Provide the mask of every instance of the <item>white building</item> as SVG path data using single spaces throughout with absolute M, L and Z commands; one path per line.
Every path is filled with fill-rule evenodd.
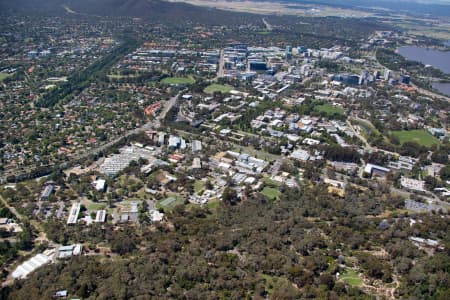
M 94 186 L 97 191 L 104 191 L 106 186 L 106 180 L 102 179 L 98 179 L 93 182 L 93 184 Z
M 98 223 L 104 223 L 106 220 L 106 210 L 98 210 L 96 213 L 96 215 L 95 222 Z
M 376 175 L 380 176 L 384 176 L 391 171 L 390 170 L 390 169 L 380 166 L 368 163 L 365 167 L 364 170 L 365 173 L 370 174 L 370 176 Z
M 150 218 L 152 222 L 160 222 L 162 221 L 164 217 L 164 213 L 162 213 L 157 210 L 151 210 L 150 213 Z
M 17 279 L 21 279 L 25 278 L 31 273 L 40 267 L 51 262 L 50 258 L 46 255 L 42 254 L 38 254 L 26 261 L 17 267 L 15 271 L 13 271 L 12 276 L 13 278 Z
M 70 209 L 68 218 L 67 223 L 69 225 L 76 224 L 77 222 L 78 216 L 81 208 L 81 204 L 78 202 L 74 203 L 73 202 L 71 209 Z
M 192 152 L 197 152 L 202 150 L 202 143 L 200 141 L 196 140 L 192 141 Z
M 310 156 L 310 155 L 307 151 L 300 149 L 296 149 L 298 150 L 293 151 L 290 156 L 291 158 L 296 159 L 301 161 L 305 161 L 309 160 Z

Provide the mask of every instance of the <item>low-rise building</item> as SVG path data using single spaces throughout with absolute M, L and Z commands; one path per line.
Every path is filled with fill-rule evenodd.
M 60 259 L 74 256 L 81 255 L 82 251 L 82 245 L 80 244 L 72 244 L 74 245 L 61 246 L 58 250 L 58 256 L 56 256 Z
M 193 141 L 192 142 L 192 152 L 197 152 L 202 151 L 202 144 L 199 140 L 195 140 Z
M 47 185 L 42 192 L 40 198 L 42 200 L 48 200 L 50 196 L 54 190 L 54 186 L 52 185 Z
M 95 222 L 98 223 L 104 223 L 106 220 L 106 214 L 107 214 L 106 210 L 98 210 L 96 213 Z
M 73 202 L 71 209 L 70 209 L 68 218 L 67 223 L 68 225 L 72 225 L 77 223 L 79 212 L 80 214 L 81 204 L 78 202 L 74 203 Z
M 31 273 L 42 266 L 47 264 L 51 262 L 51 258 L 44 254 L 37 254 L 17 267 L 12 273 L 12 277 L 16 279 L 21 279 L 25 278 Z
M 310 155 L 306 150 L 298 149 L 294 151 L 293 151 L 290 156 L 291 158 L 302 161 L 308 161 L 310 157 Z
M 370 177 L 377 176 L 383 177 L 387 175 L 386 174 L 390 172 L 390 169 L 380 166 L 372 164 L 370 164 L 370 163 L 366 165 L 364 169 L 364 172 L 370 175 Z
M 157 210 L 152 210 L 148 213 L 150 213 L 150 220 L 153 222 L 160 222 L 162 221 L 164 217 L 164 213 L 162 213 Z
M 102 179 L 98 179 L 93 182 L 93 184 L 95 189 L 100 192 L 104 192 L 106 188 L 106 180 Z
M 421 180 L 418 180 L 405 177 L 401 177 L 400 182 L 401 186 L 409 190 L 418 191 L 422 192 L 425 191 L 425 182 Z

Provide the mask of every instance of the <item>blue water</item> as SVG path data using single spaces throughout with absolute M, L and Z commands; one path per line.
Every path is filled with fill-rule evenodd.
M 450 74 L 450 51 L 442 51 L 423 47 L 413 46 L 405 46 L 398 49 L 398 53 L 410 60 L 418 61 L 426 65 L 430 65 L 441 70 L 446 73 Z M 450 83 L 433 83 L 432 86 L 437 90 L 446 95 L 450 95 Z M 450 41 L 447 41 L 445 44 L 450 46 Z
M 434 83 L 432 84 L 433 88 L 434 88 L 438 90 L 442 93 L 446 95 L 450 96 L 450 83 Z
M 426 65 L 430 65 L 441 70 L 446 73 L 450 74 L 450 51 L 440 51 L 438 50 L 415 46 L 405 46 L 398 49 L 398 53 L 410 60 L 418 61 Z

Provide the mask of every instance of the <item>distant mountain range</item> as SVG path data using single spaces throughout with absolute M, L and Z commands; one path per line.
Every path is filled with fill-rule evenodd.
M 7 15 L 21 14 L 28 15 L 60 15 L 75 14 L 99 16 L 112 16 L 117 17 L 121 16 L 130 17 L 135 17 L 170 20 L 176 21 L 182 19 L 196 20 L 201 21 L 223 23 L 227 21 L 232 22 L 233 18 L 245 16 L 244 14 L 221 11 L 214 9 L 196 6 L 184 3 L 176 3 L 159 0 L 0 0 L 0 14 Z
M 178 2 L 177 3 L 160 0 L 0 0 L 0 14 L 42 14 L 49 15 L 64 14 L 70 11 L 82 14 L 106 16 L 122 16 L 139 17 L 162 18 L 207 19 L 213 21 L 217 16 L 221 21 L 223 18 L 223 14 L 232 14 L 234 13 L 214 10 Z M 398 12 L 420 15 L 424 14 L 438 16 L 450 17 L 450 0 L 349 0 L 251 0 L 256 2 L 261 1 L 269 2 L 274 1 L 291 3 L 325 5 L 333 7 L 367 9 L 376 7 Z

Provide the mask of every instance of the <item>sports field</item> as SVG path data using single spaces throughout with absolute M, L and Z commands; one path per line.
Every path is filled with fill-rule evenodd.
M 176 205 L 177 201 L 178 200 L 174 197 L 171 197 L 167 198 L 159 202 L 159 204 L 163 207 L 172 207 Z
M 189 77 L 167 77 L 163 79 L 162 78 L 161 83 L 165 84 L 184 85 L 192 84 L 196 81 L 193 78 Z
M 232 86 L 213 83 L 204 89 L 204 92 L 207 93 L 211 94 L 215 92 L 220 92 L 224 94 L 229 92 L 232 90 Z
M 435 144 L 440 144 L 439 140 L 427 131 L 425 130 L 404 130 L 402 131 L 393 131 L 392 134 L 398 138 L 400 142 L 400 144 L 404 144 L 406 142 L 415 142 L 421 145 L 426 147 L 430 147 Z

